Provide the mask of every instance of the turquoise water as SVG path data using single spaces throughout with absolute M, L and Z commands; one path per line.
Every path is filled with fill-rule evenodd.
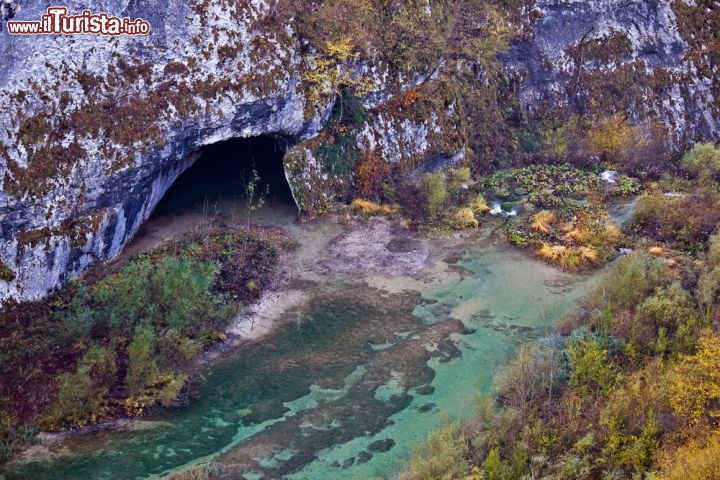
M 5 475 L 10 479 L 126 479 L 161 477 L 189 466 L 214 461 L 221 466 L 221 478 L 356 479 L 394 476 L 413 447 L 447 416 L 462 418 L 472 414 L 475 395 L 488 389 L 499 366 L 511 358 L 520 343 L 544 334 L 585 292 L 593 277 L 563 274 L 503 246 L 475 244 L 449 253 L 444 281 L 395 293 L 370 286 L 361 279 L 341 278 L 301 285 L 312 298 L 306 304 L 284 313 L 284 324 L 272 338 L 242 347 L 212 366 L 198 388 L 198 398 L 187 407 L 167 412 L 138 429 L 100 433 L 71 438 L 50 448 L 52 455 L 14 465 Z

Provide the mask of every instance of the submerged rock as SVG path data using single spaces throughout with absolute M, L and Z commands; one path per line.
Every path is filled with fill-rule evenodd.
M 384 439 L 375 441 L 368 445 L 368 451 L 375 453 L 381 453 L 389 451 L 395 445 L 395 441 L 392 439 Z

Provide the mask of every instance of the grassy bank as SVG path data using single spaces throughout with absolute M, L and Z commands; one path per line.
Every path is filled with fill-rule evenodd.
M 110 421 L 122 417 L 144 415 L 156 408 L 170 407 L 188 402 L 191 395 L 188 385 L 196 358 L 211 345 L 225 340 L 224 330 L 242 306 L 254 301 L 271 282 L 282 250 L 292 248 L 292 241 L 273 229 L 238 230 L 216 229 L 202 234 L 191 234 L 135 258 L 116 272 L 104 276 L 96 272 L 70 284 L 44 300 L 33 303 L 6 305 L 0 316 L 0 462 L 30 442 L 38 429 L 54 431 Z
M 720 151 L 715 146 L 699 144 L 683 158 L 684 177 L 665 177 L 650 185 L 640 199 L 627 240 L 635 252 L 617 260 L 578 310 L 558 327 L 557 332 L 521 348 L 516 359 L 499 374 L 492 397 L 479 399 L 476 416 L 465 422 L 452 422 L 419 445 L 401 474 L 402 479 L 666 479 L 696 480 L 720 476 L 720 241 L 718 197 L 720 165 Z

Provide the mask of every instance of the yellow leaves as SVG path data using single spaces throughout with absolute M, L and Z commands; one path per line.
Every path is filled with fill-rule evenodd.
M 126 412 L 130 416 L 138 416 L 142 414 L 144 410 L 145 406 L 145 400 L 131 396 L 123 402 L 123 406 Z
M 539 248 L 536 252 L 537 255 L 547 260 L 554 260 L 556 257 L 556 251 L 552 245 L 546 242 L 541 242 Z
M 325 53 L 328 58 L 340 61 L 348 60 L 353 54 L 354 44 L 352 38 L 348 36 L 344 36 L 334 41 L 326 40 L 325 49 Z
M 303 77 L 308 89 L 308 107 L 312 108 L 326 97 L 337 93 L 342 84 L 356 89 L 356 94 L 362 96 L 372 89 L 374 85 L 367 77 L 352 78 L 353 65 L 352 60 L 357 56 L 355 40 L 348 34 L 335 39 L 325 41 L 324 48 L 315 55 L 307 55 L 304 61 Z
M 627 144 L 631 137 L 632 130 L 624 115 L 617 114 L 609 118 L 598 121 L 590 131 L 589 136 L 590 149 L 597 154 L 616 154 Z
M 661 457 L 660 463 L 662 467 L 661 473 L 656 475 L 656 480 L 715 480 L 720 478 L 720 432 L 715 431 L 706 442 L 692 440 L 686 445 L 679 447 L 672 452 L 667 453 Z
M 552 245 L 546 242 L 541 242 L 540 247 L 537 252 L 538 255 L 545 259 L 550 260 L 558 260 L 565 255 L 566 255 L 569 249 L 563 245 Z
M 670 390 L 670 402 L 675 412 L 691 425 L 709 424 L 717 426 L 720 421 L 720 336 L 713 333 L 707 333 L 698 340 L 697 354 L 682 356 L 680 362 L 671 367 L 670 372 L 671 383 Z

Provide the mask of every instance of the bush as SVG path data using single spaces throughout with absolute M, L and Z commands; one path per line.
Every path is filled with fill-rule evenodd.
M 482 465 L 482 476 L 483 480 L 512 480 L 522 478 L 528 469 L 527 464 L 528 459 L 527 455 L 520 447 L 516 446 L 512 451 L 510 457 L 504 460 L 500 457 L 499 449 L 496 447 L 490 450 Z
M 52 325 L 53 334 L 59 347 L 70 345 L 77 340 L 90 337 L 94 330 L 101 325 L 101 317 L 98 313 L 90 304 L 89 293 L 86 287 L 78 284 L 76 296 L 71 299 L 67 311 L 62 312 L 55 315 L 57 321 Z
M 701 143 L 696 144 L 683 156 L 682 163 L 683 168 L 684 168 L 702 179 L 710 179 L 720 173 L 720 148 L 716 147 L 713 143 Z
M 452 219 L 452 225 L 454 229 L 479 228 L 479 222 L 475 218 L 473 211 L 469 208 L 460 208 L 453 214 Z
M 153 385 L 160 373 L 154 354 L 155 344 L 155 333 L 150 326 L 144 324 L 137 327 L 132 341 L 128 347 L 128 370 L 125 378 L 125 382 L 129 395 L 134 396 L 138 396 L 145 393 L 147 387 Z
M 664 333 L 670 335 L 669 347 L 671 353 L 689 353 L 694 347 L 696 339 L 700 332 L 701 322 L 694 302 L 691 296 L 679 283 L 675 282 L 669 286 L 660 288 L 657 292 L 643 302 L 637 309 L 636 314 L 638 318 L 636 324 L 650 326 L 655 332 L 662 328 Z
M 448 169 L 448 183 L 451 189 L 455 189 L 459 188 L 463 185 L 465 185 L 469 182 L 471 177 L 471 173 L 470 168 L 466 167 L 460 167 L 456 168 L 452 168 Z
M 473 212 L 478 215 L 487 213 L 491 210 L 487 203 L 486 199 L 482 194 L 478 194 L 470 203 L 470 207 Z
M 448 196 L 447 185 L 447 179 L 443 172 L 438 171 L 433 173 L 424 175 L 421 179 L 420 184 L 420 192 L 424 201 L 424 210 L 425 216 L 428 220 L 433 221 L 437 219 L 441 216 L 444 204 Z
M 93 346 L 78 360 L 75 373 L 63 373 L 57 378 L 58 394 L 48 413 L 40 422 L 43 427 L 51 431 L 71 426 L 83 426 L 97 421 L 105 415 L 105 401 L 110 387 L 116 380 L 117 367 L 114 352 L 100 346 Z
M 382 205 L 366 200 L 356 198 L 351 202 L 351 207 L 354 211 L 358 211 L 364 215 L 391 215 L 397 213 L 398 209 L 392 206 Z
M 81 367 L 74 373 L 64 373 L 57 378 L 58 388 L 58 396 L 49 410 L 49 414 L 40 421 L 41 426 L 50 431 L 55 431 L 67 426 L 84 426 L 97 420 L 102 414 L 102 401 L 107 389 L 97 389 L 89 375 L 88 367 Z
M 206 316 L 214 310 L 214 301 L 211 294 L 211 288 L 215 282 L 215 278 L 218 273 L 218 267 L 212 263 L 200 262 L 182 261 L 170 256 L 163 257 L 149 275 L 148 284 L 151 294 L 149 300 L 154 307 L 152 311 L 155 324 L 170 329 L 175 329 L 181 332 L 193 335 L 199 335 L 202 324 L 199 320 Z
M 670 402 L 674 410 L 691 425 L 702 425 L 716 428 L 720 423 L 720 335 L 708 333 L 699 339 L 697 354 L 683 356 L 680 361 L 672 366 L 670 370 L 671 385 L 670 390 Z
M 625 116 L 619 114 L 603 119 L 597 120 L 589 132 L 587 140 L 579 142 L 580 147 L 576 155 L 580 157 L 588 156 L 593 157 L 598 157 L 603 161 L 608 162 L 621 171 L 643 179 L 657 178 L 667 171 L 671 164 L 672 158 L 668 140 L 669 136 L 666 127 L 656 120 L 652 119 L 644 121 L 636 125 L 630 125 Z
M 708 251 L 707 260 L 710 267 L 715 267 L 720 265 L 720 229 L 715 234 L 709 237 L 708 242 Z
M 713 188 L 702 188 L 692 194 L 678 197 L 667 197 L 660 191 L 648 192 L 640 198 L 632 223 L 644 234 L 659 241 L 680 243 L 687 248 L 703 243 L 715 231 L 720 221 L 720 194 Z
M 549 336 L 535 342 L 524 345 L 520 348 L 517 358 L 510 362 L 500 373 L 502 381 L 498 388 L 497 396 L 506 408 L 514 408 L 524 413 L 530 403 L 539 402 L 543 400 L 552 401 L 554 395 L 559 394 L 567 375 L 567 370 L 564 364 L 564 343 L 559 336 Z
M 414 448 L 405 472 L 399 477 L 403 480 L 431 480 L 443 478 L 461 478 L 469 473 L 469 467 L 466 458 L 466 446 L 458 422 L 453 422 L 432 432 L 425 441 Z
M 673 414 L 667 398 L 667 388 L 662 365 L 658 363 L 651 363 L 645 368 L 630 375 L 622 385 L 618 386 L 607 399 L 603 406 L 599 421 L 602 443 L 601 461 L 605 471 L 620 469 L 625 470 L 626 478 L 630 478 L 633 473 L 646 471 L 650 468 L 661 437 L 665 430 L 674 426 L 672 422 Z
M 157 343 L 158 360 L 162 366 L 173 369 L 182 367 L 187 364 L 198 356 L 202 350 L 205 339 L 194 339 L 190 338 L 176 330 L 171 329 L 161 333 L 158 338 Z
M 716 266 L 711 270 L 704 273 L 699 279 L 696 291 L 696 296 L 703 310 L 703 315 L 708 319 L 709 319 L 714 307 L 717 303 L 717 297 L 720 290 L 720 266 Z
M 613 386 L 617 375 L 616 369 L 609 359 L 607 350 L 600 345 L 597 340 L 590 337 L 586 337 L 568 345 L 566 349 L 570 372 L 569 383 L 577 388 L 587 396 L 607 394 Z
M 117 366 L 115 353 L 107 348 L 99 346 L 93 346 L 82 356 L 78 363 L 78 369 L 83 369 L 87 371 L 97 388 L 106 389 L 115 382 L 117 373 Z
M 613 308 L 624 307 L 633 307 L 641 302 L 653 292 L 658 287 L 665 285 L 669 282 L 665 272 L 665 260 L 646 254 L 640 254 L 620 258 L 603 276 L 588 297 L 587 302 L 589 311 L 595 310 L 600 311 L 607 307 Z
M 615 158 L 628 143 L 631 138 L 631 128 L 627 121 L 626 116 L 618 114 L 608 118 L 596 121 L 592 129 L 590 129 L 588 138 L 591 151 L 599 155 Z
M 35 437 L 37 433 L 37 427 L 25 424 L 16 425 L 16 420 L 0 409 L 0 465 L 11 457 L 16 453 L 30 445 L 35 441 Z M 3 479 L 2 475 L 0 475 L 0 479 Z
M 716 479 L 720 474 L 720 433 L 714 433 L 706 441 L 698 440 L 693 440 L 686 445 L 680 446 L 670 453 L 666 453 L 661 460 L 662 470 L 655 478 L 659 480 L 705 480 Z

